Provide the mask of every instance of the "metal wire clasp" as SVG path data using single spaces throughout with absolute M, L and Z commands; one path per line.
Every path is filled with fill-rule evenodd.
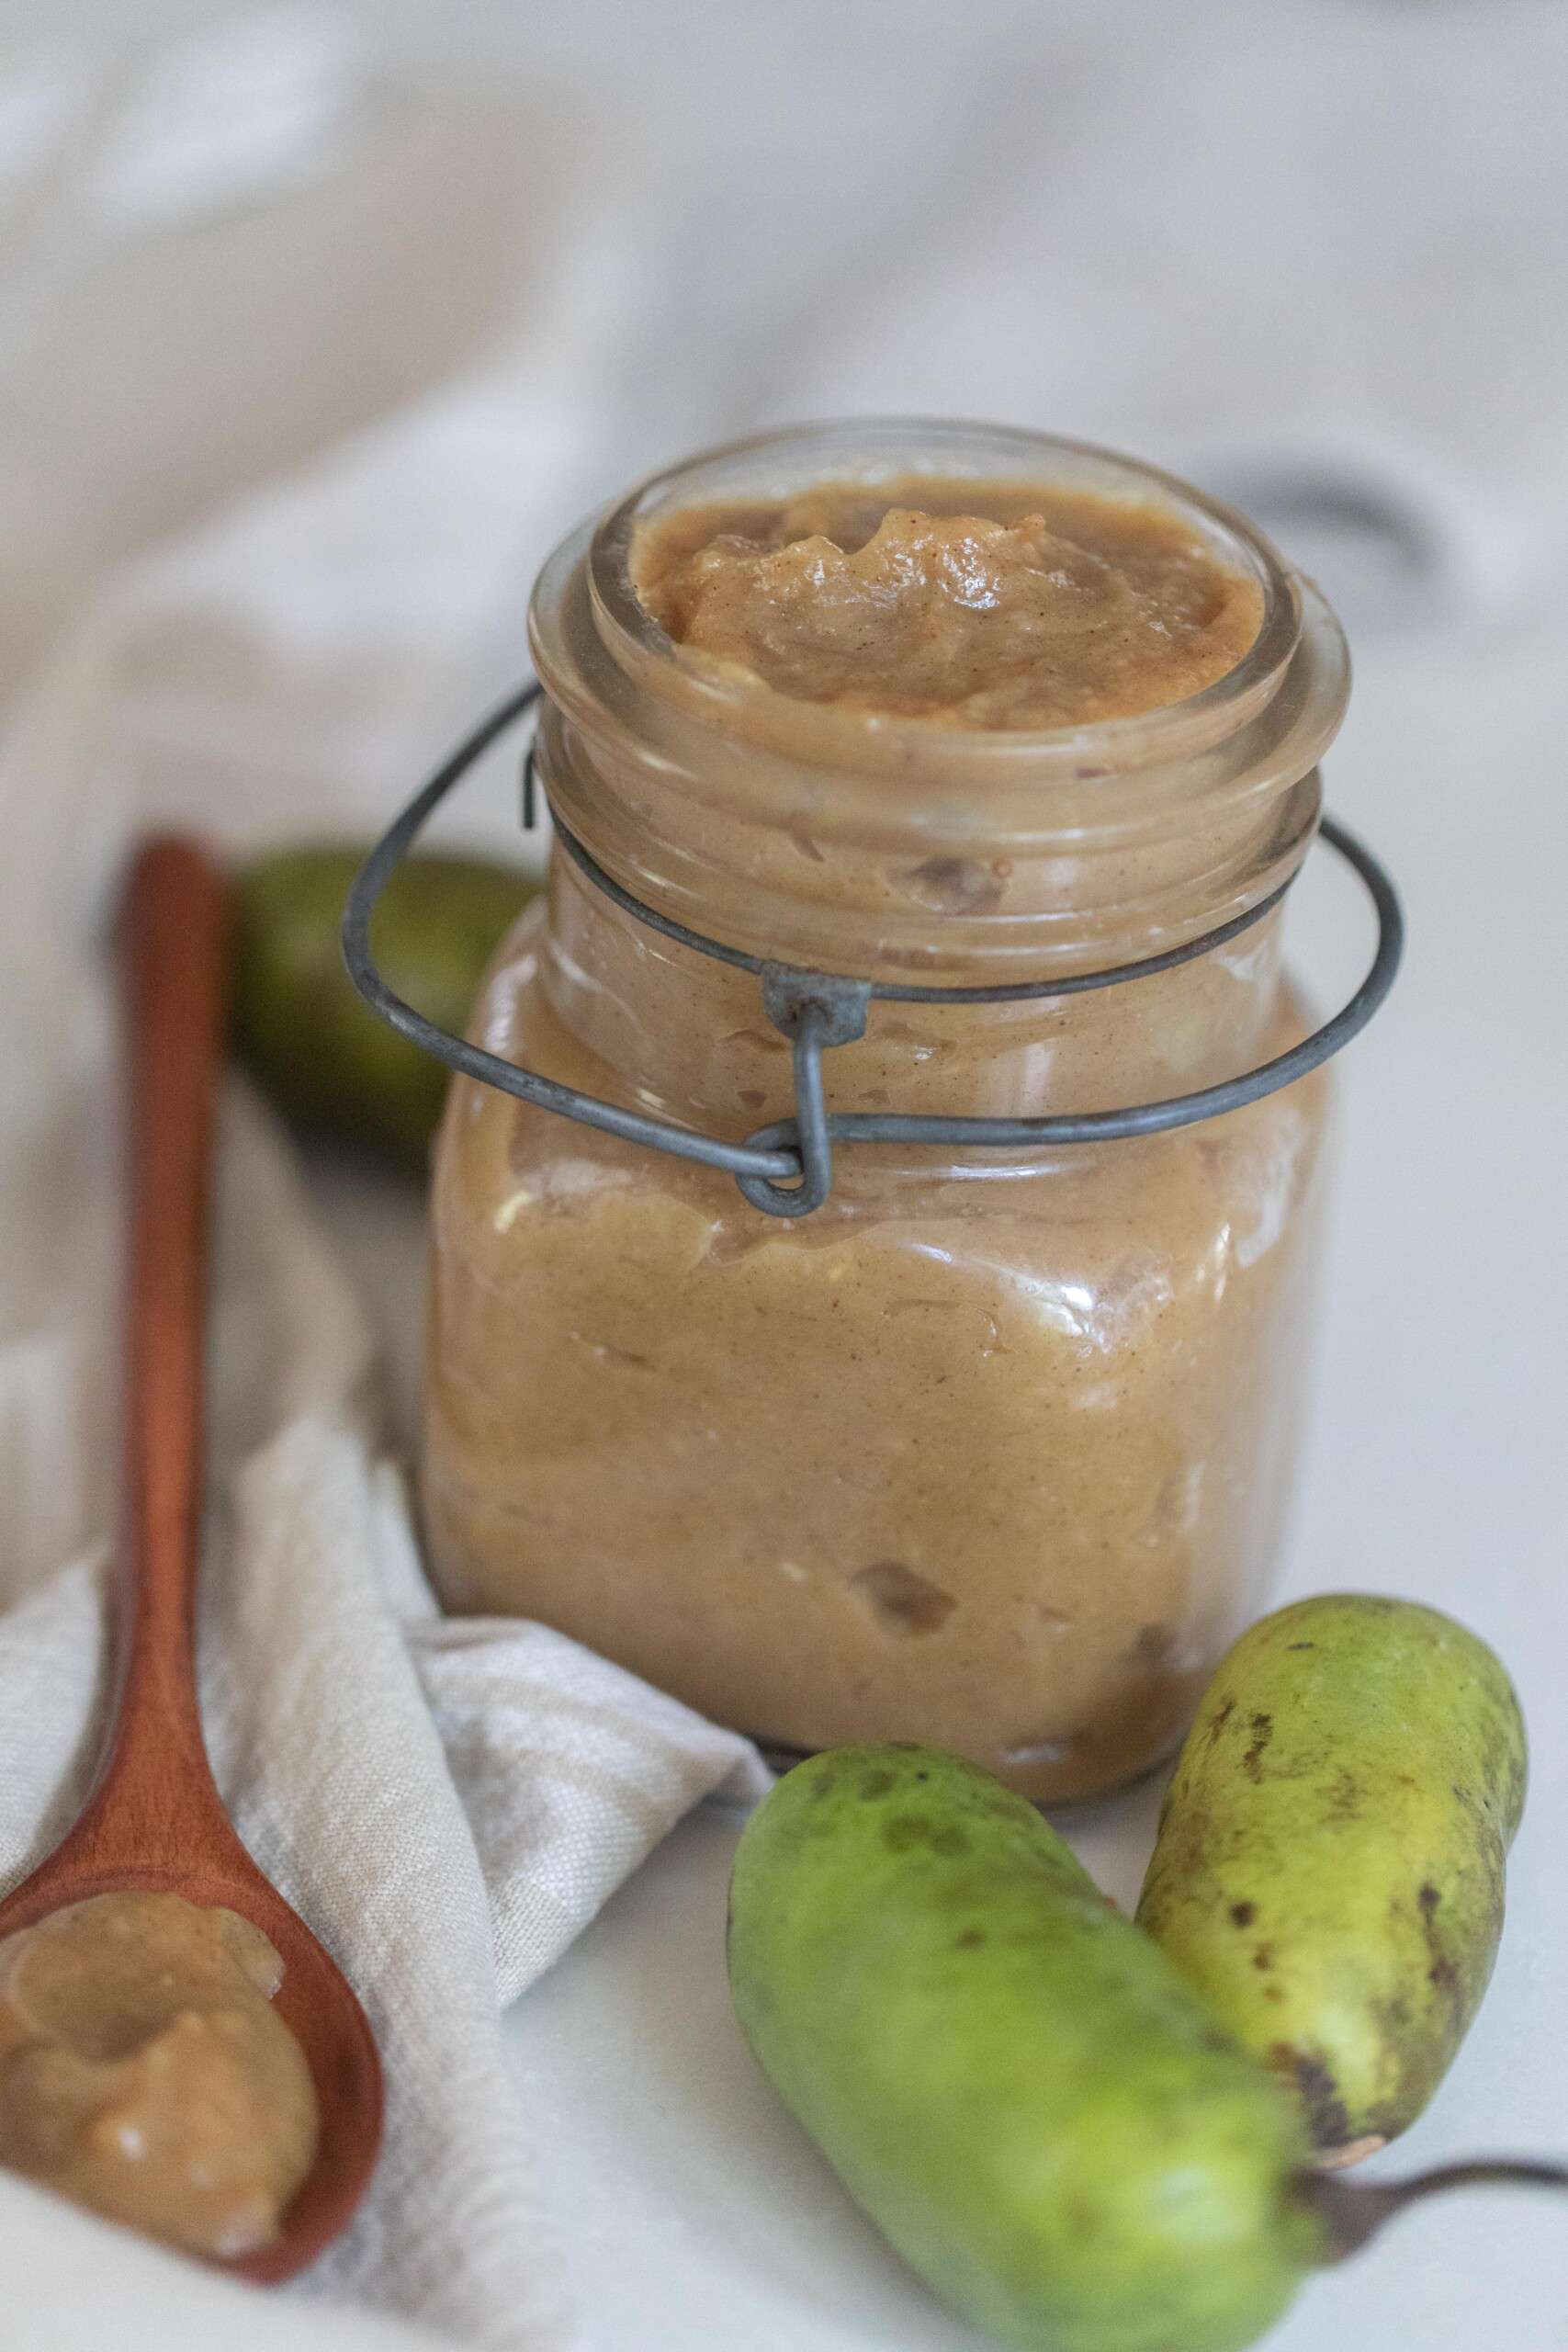
M 799 1154 L 803 1175 L 797 1184 L 783 1185 L 766 1178 L 741 1174 L 736 1181 L 750 1205 L 776 1216 L 794 1218 L 809 1213 L 825 1203 L 833 1183 L 831 1131 L 826 1105 L 821 1057 L 825 1048 L 855 1042 L 865 1034 L 871 998 L 871 983 L 842 976 L 814 973 L 773 962 L 761 973 L 761 998 L 768 1019 L 791 1042 L 796 1116 L 756 1131 L 746 1139 L 754 1148 L 793 1147 Z
M 1013 1118 L 917 1115 L 888 1111 L 828 1113 L 821 1055 L 864 1035 L 873 1001 L 992 1004 L 1059 998 L 1154 977 L 1215 951 L 1259 922 L 1282 898 L 1290 881 L 1203 935 L 1133 963 L 1100 971 L 976 989 L 863 978 L 803 970 L 694 932 L 624 888 L 558 819 L 555 843 L 592 885 L 633 919 L 688 950 L 756 977 L 768 1017 L 792 1045 L 796 1112 L 739 1142 L 702 1134 L 618 1102 L 592 1097 L 439 1029 L 391 990 L 374 962 L 369 938 L 371 916 L 386 880 L 438 805 L 490 746 L 534 706 L 541 688 L 530 682 L 480 724 L 408 804 L 373 850 L 350 890 L 343 924 L 344 958 L 355 986 L 379 1016 L 450 1068 L 523 1101 L 593 1128 L 731 1174 L 750 1204 L 774 1217 L 801 1217 L 822 1206 L 831 1189 L 833 1142 L 1022 1152 L 1161 1134 L 1242 1108 L 1297 1080 L 1329 1059 L 1366 1025 L 1389 992 L 1401 961 L 1404 925 L 1394 885 L 1371 849 L 1325 815 L 1318 837 L 1352 868 L 1371 899 L 1380 928 L 1376 951 L 1363 980 L 1345 1004 L 1305 1039 L 1248 1071 L 1183 1095 L 1116 1109 Z M 536 811 L 532 748 L 522 775 L 525 824 Z

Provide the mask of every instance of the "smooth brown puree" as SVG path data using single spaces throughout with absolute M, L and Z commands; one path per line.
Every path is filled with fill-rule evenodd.
M 314 2161 L 320 2131 L 316 2093 L 301 2046 L 270 2004 L 283 1975 L 279 1956 L 267 1938 L 229 1908 L 199 1908 L 171 1894 L 113 1893 L 67 1906 L 0 1942 L 0 2162 L 100 2213 L 194 2252 L 232 2258 L 268 2243 Z
M 948 1744 L 1045 1800 L 1103 1792 L 1170 1747 L 1271 1564 L 1297 1419 L 1303 1300 L 1314 1250 L 1323 1092 L 1314 1080 L 1210 1126 L 976 1169 L 953 1153 L 840 1151 L 829 1204 L 793 1225 L 751 1210 L 727 1177 L 604 1136 L 464 1080 L 454 1087 L 436 1166 L 424 1506 L 434 1571 L 453 1606 L 532 1614 L 568 1631 L 718 1719 L 798 1749 L 880 1736 Z M 1041 727 L 1148 708 L 1200 689 L 1235 664 L 1258 628 L 1258 592 L 1196 546 L 1175 514 L 1029 484 L 918 481 L 874 493 L 836 483 L 779 509 L 693 508 L 659 521 L 632 551 L 633 581 L 690 663 L 739 665 L 771 688 L 770 744 L 787 735 L 785 694 L 931 718 L 972 727 Z M 1008 1006 L 874 1004 L 866 1038 L 831 1055 L 831 1100 L 845 1106 L 1006 1116 L 1156 1099 L 1261 1058 L 1301 1030 L 1278 978 L 1274 918 L 1229 949 L 1129 989 Z M 788 1048 L 760 1012 L 755 979 L 665 943 L 612 909 L 558 858 L 548 925 L 536 909 L 491 972 L 470 1033 L 492 1049 L 578 1087 L 738 1136 L 793 1110 Z M 780 884 L 866 903 L 869 852 L 780 835 L 757 849 Z M 952 878 L 887 859 L 889 902 L 944 912 L 976 901 Z M 693 807 L 680 820 L 699 856 L 708 814 Z M 986 865 L 979 879 L 1000 900 L 1016 884 Z M 1135 902 L 1143 850 L 1132 847 L 1124 880 Z
M 632 553 L 632 580 L 644 606 L 687 653 L 750 673 L 787 696 L 982 728 L 1054 729 L 1136 714 L 1183 700 L 1231 671 L 1258 634 L 1262 601 L 1258 583 L 1217 563 L 1173 512 L 1044 485 L 952 482 L 910 476 L 868 490 L 826 483 L 781 506 L 715 505 L 683 509 L 644 532 Z

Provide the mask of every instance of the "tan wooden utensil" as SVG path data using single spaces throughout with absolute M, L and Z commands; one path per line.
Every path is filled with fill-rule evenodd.
M 126 1127 L 129 1189 L 122 1521 L 118 1546 L 116 1645 L 120 1679 L 98 1777 L 80 1818 L 61 1845 L 0 1907 L 0 1935 L 24 1927 L 66 1904 L 118 1889 L 174 1893 L 198 1905 L 227 1905 L 254 1923 L 275 1944 L 287 1968 L 276 2007 L 302 2044 L 315 2081 L 322 2126 L 319 2155 L 276 2241 L 226 2267 L 257 2282 L 277 2282 L 305 2267 L 344 2229 L 360 2200 L 377 2159 L 382 2126 L 382 2084 L 376 2045 L 360 2005 L 331 1958 L 251 1860 L 227 1816 L 208 1761 L 197 1707 L 194 1635 L 199 1520 L 206 1246 L 213 1096 L 224 1043 L 226 893 L 220 875 L 195 843 L 169 837 L 144 845 L 130 869 L 120 945 L 128 1092 Z

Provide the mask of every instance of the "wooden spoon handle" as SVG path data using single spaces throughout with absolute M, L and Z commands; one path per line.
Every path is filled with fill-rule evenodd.
M 206 1815 L 228 1842 L 200 1730 L 195 1672 L 195 1600 L 199 1550 L 207 1231 L 215 1085 L 222 1057 L 226 1003 L 228 894 L 217 866 L 196 843 L 175 837 L 152 839 L 136 854 L 128 882 L 121 938 L 121 1001 L 127 1078 L 125 1125 L 129 1218 L 126 1267 L 123 1515 L 119 1541 L 119 1708 L 85 1832 L 103 1841 L 105 1863 L 130 1851 L 146 1863 L 186 1853 L 194 1822 Z

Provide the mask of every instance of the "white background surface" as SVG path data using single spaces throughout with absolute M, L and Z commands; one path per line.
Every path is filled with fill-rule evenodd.
M 584 494 L 599 495 L 680 447 L 795 409 L 924 404 L 1132 435 L 1140 399 L 1161 453 L 1203 440 L 1203 402 L 1183 391 L 1249 367 L 1263 434 L 1315 435 L 1418 481 L 1459 552 L 1432 609 L 1383 628 L 1362 567 L 1325 548 L 1325 584 L 1362 615 L 1353 711 L 1329 768 L 1329 797 L 1395 867 L 1413 922 L 1409 965 L 1393 1004 L 1343 1065 L 1342 1169 L 1315 1415 L 1289 1571 L 1291 1590 L 1348 1585 L 1416 1594 L 1454 1610 L 1495 1644 L 1517 1678 L 1534 1734 L 1535 1787 L 1511 1872 L 1509 1923 L 1495 1989 L 1439 2101 L 1387 2169 L 1482 2150 L 1568 2149 L 1568 921 L 1567 417 L 1551 346 L 1564 331 L 1561 245 L 1527 252 L 1520 222 L 1562 226 L 1530 175 L 1546 124 L 1561 157 L 1560 3 L 1281 6 L 1273 69 L 1255 9 L 1158 11 L 1165 82 L 1130 131 L 1091 34 L 1114 14 L 1126 23 L 1128 89 L 1141 62 L 1136 10 L 863 7 L 853 71 L 833 73 L 820 50 L 843 9 L 783 7 L 434 6 L 356 9 L 394 48 L 511 58 L 562 89 L 575 66 L 613 80 L 660 166 L 666 279 L 647 292 Z M 736 1821 L 711 1809 L 678 1833 L 510 2021 L 539 2169 L 594 2352 L 955 2352 L 972 2342 L 894 2266 L 758 2078 L 731 2023 L 722 1972 L 723 1886 Z M 1416 2213 L 1350 2268 L 1312 2284 L 1272 2343 L 1279 2352 L 1561 2352 L 1568 2344 L 1568 2218 L 1542 2198 L 1473 2195 Z M 419 1297 L 417 1208 L 396 1189 L 316 1156 L 321 1204 L 408 1366 Z M 1062 313 L 1080 341 L 1012 305 L 1114 198 L 1134 139 L 1170 135 L 1167 182 L 1128 218 Z M 1325 998 L 1354 978 L 1368 940 L 1349 885 L 1316 870 L 1302 884 L 1294 935 Z M 1135 1894 L 1158 1792 L 1066 1825 L 1112 1893 Z M 943 141 L 938 84 L 900 151 L 894 84 L 914 25 L 949 63 L 964 139 Z M 18 42 L 124 32 L 116 0 L 13 0 L 3 30 Z M 1295 128 L 1322 153 L 1292 217 L 1269 168 L 1269 142 Z M 1201 333 L 1187 349 L 1156 307 L 1175 255 Z M 565 521 L 535 485 L 519 583 Z M 1195 104 L 1245 35 L 1255 68 L 1203 118 Z M 220 17 L 192 0 L 137 0 L 141 29 Z M 968 346 L 935 333 L 964 286 L 979 288 Z M 820 338 L 822 366 L 790 373 L 781 320 Z M 1461 54 L 1473 34 L 1470 63 L 1427 89 L 1411 62 Z M 551 135 L 586 137 L 587 106 L 556 100 Z M 929 287 L 905 287 L 900 239 L 931 263 Z M 128 447 L 156 441 L 159 417 L 130 411 Z M 1033 139 L 1032 105 L 1056 123 L 1059 149 Z M 1057 154 L 1106 168 L 1051 177 Z M 819 172 L 825 148 L 863 169 Z

